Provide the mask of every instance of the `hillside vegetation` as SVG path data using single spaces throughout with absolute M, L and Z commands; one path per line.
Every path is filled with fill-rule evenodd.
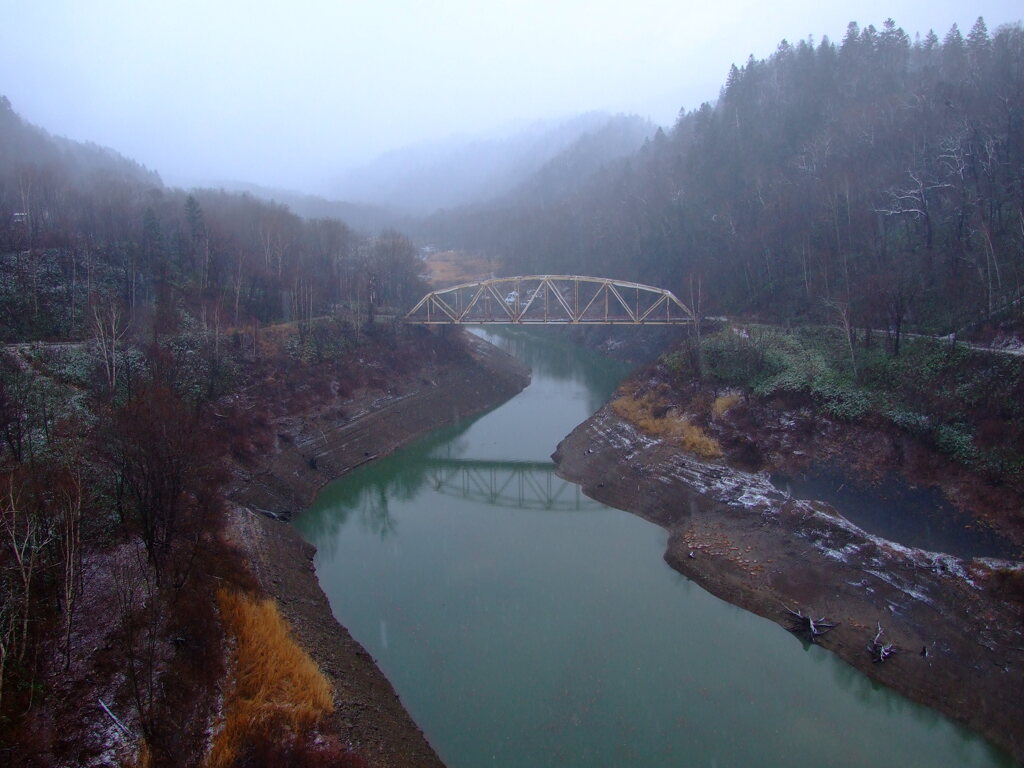
M 447 348 L 436 338 L 372 320 L 423 291 L 420 262 L 410 241 L 393 230 L 365 238 L 334 219 L 303 220 L 282 206 L 223 191 L 168 189 L 155 175 L 112 151 L 55 138 L 19 119 L 5 99 L 0 102 L 0 496 L 0 755 L 17 765 L 90 764 L 199 765 L 213 746 L 215 765 L 287 762 L 294 765 L 363 764 L 347 747 L 318 729 L 331 704 L 328 685 L 293 642 L 272 604 L 265 602 L 226 530 L 225 484 L 232 464 L 246 464 L 275 445 L 274 419 L 361 388 L 384 389 L 388 378 Z M 263 658 L 280 674 L 257 676 L 250 668 Z
M 439 219 L 433 232 L 442 245 L 482 249 L 501 259 L 508 274 L 583 273 L 630 279 L 666 286 L 691 302 L 691 286 L 700 281 L 709 311 L 793 322 L 832 315 L 827 302 L 843 302 L 854 326 L 920 330 L 945 334 L 994 319 L 1020 319 L 1024 272 L 1024 31 L 1019 24 L 1001 26 L 992 34 L 980 18 L 966 36 L 954 25 L 941 40 L 933 33 L 914 41 L 891 19 L 878 28 L 851 23 L 842 41 L 783 41 L 768 59 L 750 59 L 730 70 L 718 101 L 682 114 L 671 130 L 658 132 L 638 153 L 578 180 L 572 194 L 551 199 L 525 185 L 514 202 Z
M 894 428 L 922 442 L 992 482 L 1017 484 L 1024 489 L 1024 357 L 973 350 L 963 344 L 922 338 L 907 339 L 898 358 L 888 353 L 883 337 L 860 336 L 852 345 L 841 328 L 809 326 L 785 332 L 773 326 L 733 325 L 702 338 L 699 346 L 692 340 L 663 356 L 662 363 L 672 374 L 680 391 L 696 382 L 715 391 L 743 391 L 758 402 L 774 401 L 796 410 L 811 410 L 841 422 L 857 422 Z

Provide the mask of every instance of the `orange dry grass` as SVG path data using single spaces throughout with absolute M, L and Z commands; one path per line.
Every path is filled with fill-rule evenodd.
M 491 260 L 455 251 L 448 251 L 431 254 L 425 262 L 429 282 L 434 286 L 439 287 L 486 278 L 491 276 L 496 266 Z
M 612 402 L 612 409 L 621 417 L 631 422 L 643 431 L 664 439 L 677 442 L 683 449 L 704 458 L 719 458 L 722 454 L 721 447 L 715 439 L 709 436 L 697 425 L 691 423 L 683 416 L 678 415 L 674 409 L 667 409 L 663 416 L 657 416 L 653 413 L 660 406 L 650 394 L 638 398 L 625 394 Z
M 289 730 L 293 733 L 300 733 L 314 725 L 322 716 L 333 709 L 332 687 L 309 655 L 295 643 L 288 626 L 273 600 L 260 600 L 222 589 L 218 594 L 218 602 L 227 630 L 235 639 L 234 687 L 226 694 L 224 726 L 216 737 L 206 764 L 208 768 L 225 768 L 234 764 L 240 749 L 252 734 Z
M 741 395 L 737 393 L 718 396 L 713 403 L 712 410 L 716 417 L 721 417 L 727 411 L 735 405 L 741 400 Z

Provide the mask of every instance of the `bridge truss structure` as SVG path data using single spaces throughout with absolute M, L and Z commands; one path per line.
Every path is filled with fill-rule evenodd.
M 639 283 L 576 275 L 534 275 L 488 279 L 433 291 L 422 298 L 405 317 L 405 322 L 430 325 L 543 324 L 592 324 L 677 325 L 693 323 L 693 313 L 671 291 Z

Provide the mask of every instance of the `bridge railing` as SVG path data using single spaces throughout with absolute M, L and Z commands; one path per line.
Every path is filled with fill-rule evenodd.
M 577 275 L 538 275 L 499 278 L 463 284 L 431 292 L 422 298 L 405 317 L 405 322 L 433 325 L 488 324 L 682 324 L 692 323 L 693 313 L 668 290 L 638 283 Z

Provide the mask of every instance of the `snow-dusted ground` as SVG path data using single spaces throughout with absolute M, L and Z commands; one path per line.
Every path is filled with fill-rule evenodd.
M 718 596 L 785 625 L 787 605 L 839 623 L 820 643 L 869 675 L 975 728 L 1018 755 L 1024 757 L 1024 724 L 1020 683 L 1024 676 L 1024 623 L 1019 603 L 1010 602 L 999 591 L 1000 578 L 1024 575 L 1023 562 L 985 558 L 967 559 L 899 544 L 863 530 L 823 502 L 794 499 L 776 488 L 766 474 L 745 472 L 717 461 L 701 460 L 638 430 L 606 406 L 561 443 L 555 455 L 560 474 L 582 485 L 588 495 L 656 522 L 669 530 L 668 563 Z M 887 639 L 906 651 L 881 664 L 874 663 L 867 648 L 881 625 Z M 968 674 L 973 685 L 962 684 Z

